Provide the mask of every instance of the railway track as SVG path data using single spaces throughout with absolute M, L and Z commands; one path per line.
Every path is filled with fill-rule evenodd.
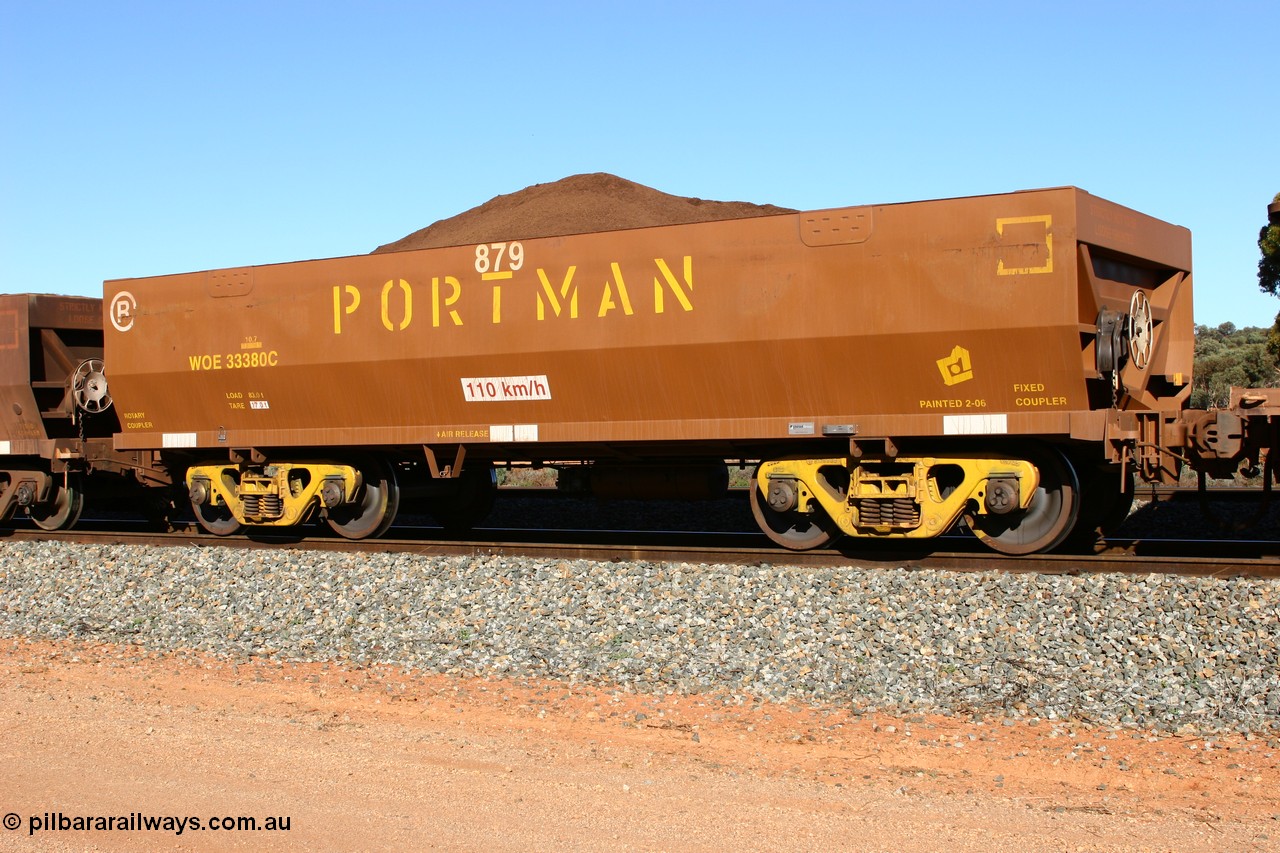
M 193 524 L 169 533 L 155 533 L 129 522 L 86 520 L 78 530 L 54 534 L 21 524 L 0 532 L 0 541 L 62 541 L 82 544 L 220 547 L 251 549 L 304 549 L 332 552 L 404 553 L 434 556 L 490 556 L 609 561 L 681 562 L 723 564 L 779 564 L 817 567 L 904 568 L 1068 574 L 1111 572 L 1133 574 L 1152 573 L 1228 577 L 1280 577 L 1280 542 L 1257 540 L 1149 539 L 1113 539 L 1101 544 L 1095 553 L 1012 556 L 993 553 L 968 536 L 945 537 L 930 543 L 936 547 L 844 541 L 839 548 L 792 553 L 773 546 L 761 533 L 713 532 L 479 528 L 474 539 L 445 538 L 439 527 L 395 526 L 384 539 L 357 541 L 322 535 L 302 536 L 261 530 L 245 535 L 214 537 L 198 531 Z

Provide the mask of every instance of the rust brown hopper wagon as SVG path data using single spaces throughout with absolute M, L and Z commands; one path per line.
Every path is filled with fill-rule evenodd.
M 208 529 L 224 534 L 244 524 L 286 525 L 320 517 L 348 537 L 374 536 L 387 528 L 402 497 L 423 496 L 443 515 L 471 521 L 491 500 L 492 465 L 514 460 L 585 462 L 594 482 L 649 489 L 715 482 L 728 458 L 758 460 L 751 503 L 763 530 L 784 547 L 815 548 L 841 534 L 879 539 L 935 537 L 961 521 L 999 551 L 1019 553 L 1053 548 L 1076 529 L 1095 528 L 1126 505 L 1134 470 L 1151 479 L 1168 474 L 1158 448 L 1188 395 L 1193 361 L 1190 233 L 1073 188 L 862 207 L 371 255 L 106 282 L 106 363 L 120 413 L 119 450 L 158 451 L 184 476 L 196 514 Z
M 27 517 L 43 530 L 70 529 L 81 515 L 87 491 L 100 495 L 114 495 L 130 489 L 134 498 L 151 467 L 148 453 L 115 453 L 112 437 L 117 427 L 104 373 L 101 299 L 39 294 L 0 295 L 0 519 Z

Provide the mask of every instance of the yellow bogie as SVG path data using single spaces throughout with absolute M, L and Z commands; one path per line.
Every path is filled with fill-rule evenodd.
M 1024 459 L 949 457 L 915 457 L 869 462 L 847 458 L 787 459 L 761 463 L 756 476 L 760 497 L 775 513 L 825 514 L 842 533 L 853 537 L 928 538 L 946 532 L 966 513 L 982 517 L 993 512 L 1009 513 L 1027 509 L 1041 483 L 1037 467 Z
M 291 526 L 307 520 L 322 506 L 334 506 L 354 500 L 361 485 L 361 475 L 354 467 L 328 463 L 278 463 L 264 466 L 257 470 L 243 470 L 234 465 L 209 465 L 193 467 L 187 471 L 186 482 L 194 506 L 202 517 L 211 509 L 231 517 L 239 525 Z

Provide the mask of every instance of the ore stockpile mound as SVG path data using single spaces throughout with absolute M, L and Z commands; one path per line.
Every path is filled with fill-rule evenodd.
M 379 246 L 374 253 L 464 245 L 499 240 L 518 240 L 632 228 L 682 224 L 790 213 L 793 209 L 742 202 L 713 201 L 671 195 L 610 174 L 594 173 L 571 176 L 552 183 L 538 184 L 511 194 L 499 196 L 470 210 L 435 223 L 394 242 Z

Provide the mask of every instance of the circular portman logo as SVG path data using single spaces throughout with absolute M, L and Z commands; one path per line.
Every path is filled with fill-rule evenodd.
M 128 332 L 133 327 L 137 303 L 135 298 L 129 291 L 121 291 L 114 296 L 109 305 L 111 323 L 115 329 L 121 332 Z

